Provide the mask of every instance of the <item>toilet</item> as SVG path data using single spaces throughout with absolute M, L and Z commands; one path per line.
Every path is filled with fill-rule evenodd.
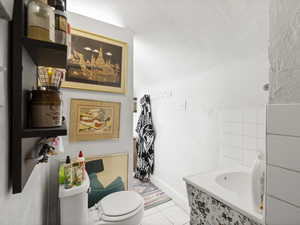
M 60 185 L 59 189 L 59 193 L 61 217 L 61 225 L 140 225 L 144 214 L 144 200 L 138 193 L 130 191 L 124 191 L 113 193 L 105 197 L 94 206 L 88 210 L 88 194 L 90 183 L 88 175 L 86 175 L 84 182 L 80 186 L 69 189 L 64 189 L 64 185 Z

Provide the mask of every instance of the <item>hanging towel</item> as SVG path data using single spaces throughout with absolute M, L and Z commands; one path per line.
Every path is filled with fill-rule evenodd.
M 137 167 L 135 173 L 135 178 L 140 180 L 146 182 L 150 181 L 151 174 L 153 174 L 154 168 L 154 149 L 155 131 L 154 131 L 152 118 L 151 109 L 150 96 L 145 94 L 140 101 L 141 107 L 141 112 L 136 129 L 138 136 L 137 145 L 138 143 L 138 150 Z

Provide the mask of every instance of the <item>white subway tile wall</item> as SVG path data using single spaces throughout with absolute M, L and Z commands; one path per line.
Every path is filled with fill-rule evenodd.
M 262 107 L 249 108 L 241 109 L 227 109 L 221 110 L 220 121 L 220 130 L 221 140 L 220 144 L 221 154 L 221 161 L 220 163 L 223 167 L 240 165 L 248 167 L 252 167 L 253 164 L 259 152 L 260 153 L 265 153 L 266 149 L 266 107 L 262 106 Z
M 267 139 L 268 143 L 267 154 L 267 167 L 266 212 L 266 223 L 270 225 L 276 225 L 280 224 L 291 225 L 296 225 L 300 224 L 300 197 L 299 193 L 300 183 L 299 163 L 300 129 L 300 122 L 299 118 L 300 112 L 300 104 L 272 104 L 268 106 L 267 115 Z

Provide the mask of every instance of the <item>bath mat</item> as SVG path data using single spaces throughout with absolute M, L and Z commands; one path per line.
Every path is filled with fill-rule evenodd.
M 138 192 L 139 194 L 143 196 L 145 202 L 144 207 L 145 205 L 145 210 L 149 209 L 154 207 L 165 203 L 171 200 L 173 200 L 168 196 L 152 183 L 151 182 L 145 183 L 142 182 L 137 179 L 134 179 L 133 185 L 134 191 Z

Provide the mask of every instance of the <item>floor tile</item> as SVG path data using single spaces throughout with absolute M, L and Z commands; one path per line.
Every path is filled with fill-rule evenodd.
M 143 218 L 142 225 L 173 225 L 170 221 L 161 214 L 159 213 L 154 214 L 149 216 L 146 216 Z
M 189 221 L 189 217 L 182 209 L 175 205 L 176 206 L 169 207 L 164 209 L 159 212 L 175 225 L 182 225 L 188 222 Z
M 152 215 L 159 212 L 159 211 L 158 207 L 154 207 L 149 209 L 148 209 L 144 211 L 144 217 L 151 215 Z
M 159 210 L 164 210 L 166 208 L 170 207 L 175 206 L 175 205 L 174 201 L 169 201 L 169 202 L 159 205 L 156 207 L 154 208 L 157 208 Z

